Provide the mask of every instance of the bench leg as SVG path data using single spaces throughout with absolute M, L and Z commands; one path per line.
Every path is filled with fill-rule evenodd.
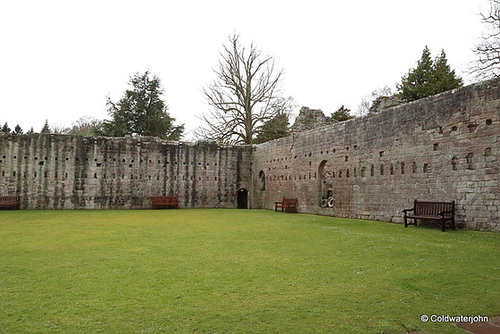
M 404 226 L 407 227 L 412 224 L 416 226 L 417 226 L 417 219 L 412 218 L 410 219 L 413 219 L 413 223 L 409 223 L 408 220 L 408 219 L 405 215 L 404 218 Z
M 450 227 L 454 230 L 456 230 L 456 227 L 454 218 L 451 218 L 450 221 Z M 442 220 L 442 230 L 444 233 L 446 226 L 446 220 Z

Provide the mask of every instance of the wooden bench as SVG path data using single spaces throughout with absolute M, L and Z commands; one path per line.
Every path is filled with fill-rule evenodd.
M 153 209 L 162 208 L 172 208 L 179 209 L 179 202 L 177 196 L 154 196 L 156 197 L 151 197 L 152 203 L 152 207 Z
M 17 209 L 19 209 L 20 203 L 19 196 L 0 196 L 0 208 Z
M 291 213 L 296 213 L 297 211 L 297 198 L 289 198 L 283 197 L 283 199 L 284 200 L 275 202 L 275 212 L 277 212 L 279 208 L 280 210 L 281 208 L 281 212 L 286 211 L 284 212 Z
M 438 202 L 424 201 L 415 200 L 413 209 L 407 209 L 403 210 L 405 228 L 410 224 L 417 226 L 417 219 L 432 220 L 440 221 L 441 223 L 442 231 L 445 231 L 446 224 L 449 220 L 452 229 L 456 229 L 454 216 L 455 206 L 455 201 L 449 202 Z M 407 219 L 413 219 L 414 223 L 409 223 Z

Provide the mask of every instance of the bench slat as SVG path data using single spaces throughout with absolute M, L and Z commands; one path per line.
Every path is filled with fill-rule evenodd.
M 20 205 L 20 203 L 19 196 L 0 196 L 0 208 L 4 208 L 19 209 Z
M 284 200 L 275 202 L 275 212 L 277 212 L 278 208 L 280 208 L 282 213 L 284 211 L 288 213 L 293 213 L 297 212 L 297 202 L 298 202 L 297 198 L 289 198 L 283 197 L 283 199 Z

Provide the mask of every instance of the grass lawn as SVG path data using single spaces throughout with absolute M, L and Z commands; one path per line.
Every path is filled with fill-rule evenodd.
M 0 333 L 172 333 L 403 333 L 417 330 L 423 333 L 464 333 L 451 324 L 420 321 L 421 314 L 500 316 L 500 233 L 475 232 L 462 230 L 441 232 L 439 228 L 416 228 L 386 223 L 256 210 L 184 209 L 180 210 L 62 211 L 0 211 Z

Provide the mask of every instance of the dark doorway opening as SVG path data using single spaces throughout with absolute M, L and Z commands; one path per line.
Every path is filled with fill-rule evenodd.
M 237 208 L 240 209 L 248 209 L 248 192 L 246 189 L 242 188 L 237 191 Z

